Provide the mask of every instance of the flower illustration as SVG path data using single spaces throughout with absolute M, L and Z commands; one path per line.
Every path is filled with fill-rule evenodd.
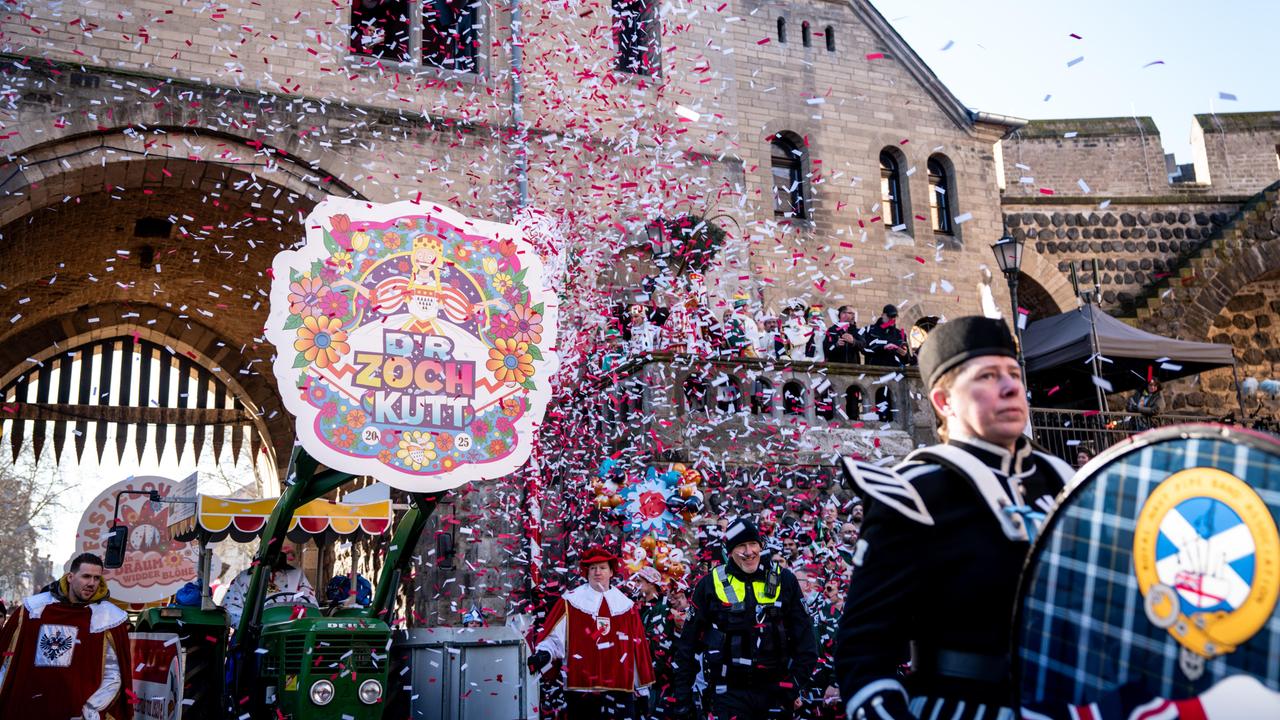
M 364 252 L 368 247 L 371 239 L 368 233 L 363 231 L 359 231 L 352 234 L 350 238 L 351 242 L 351 248 L 357 252 Z
M 387 250 L 394 252 L 400 248 L 402 243 L 402 236 L 395 232 L 385 232 L 382 237 L 382 241 Z
M 319 383 L 315 383 L 309 387 L 308 391 L 312 404 L 320 403 L 324 401 L 328 394 L 328 391 Z
M 482 261 L 482 268 L 485 273 L 491 275 L 497 272 L 498 268 L 498 263 L 496 259 L 491 257 L 485 257 Z
M 295 315 L 310 316 L 321 314 L 319 302 L 322 297 L 330 292 L 329 288 L 318 278 L 313 278 L 308 274 L 303 276 L 297 281 L 290 283 L 288 298 L 290 313 Z
M 403 434 L 399 444 L 399 449 L 396 454 L 406 465 L 416 471 L 432 462 L 438 456 L 430 434 L 422 431 L 411 431 Z
M 495 429 L 500 433 L 511 433 L 514 427 L 511 419 L 505 416 L 500 416 L 495 420 L 494 425 Z
M 294 344 L 295 349 L 303 354 L 306 360 L 320 368 L 326 368 L 337 362 L 341 356 L 350 351 L 346 332 L 342 330 L 342 323 L 339 318 L 319 317 L 312 316 L 304 318 L 302 327 L 298 328 L 297 339 Z
M 330 419 L 336 417 L 338 411 L 336 403 L 328 402 L 321 406 L 318 414 L 321 419 Z
M 476 420 L 471 423 L 470 428 L 470 433 L 478 438 L 482 438 L 486 436 L 489 430 L 489 426 L 485 421 Z
M 447 452 L 453 448 L 453 436 L 447 433 L 441 433 L 436 436 L 436 442 L 438 449 L 442 452 Z
M 505 454 L 507 450 L 507 446 L 506 442 L 500 439 L 495 439 L 489 443 L 488 448 L 489 455 L 492 457 L 497 457 Z
M 368 417 L 366 413 L 359 409 L 353 409 L 346 414 L 346 422 L 349 427 L 357 430 L 362 428 L 368 422 Z
M 492 318 L 490 329 L 494 336 L 500 338 L 511 338 L 515 336 L 517 332 L 517 327 L 514 316 L 507 314 L 506 315 L 496 316 Z
M 322 314 L 329 317 L 338 318 L 342 317 L 348 314 L 350 309 L 350 303 L 347 297 L 343 292 L 331 291 L 324 294 L 319 300 L 318 306 Z
M 354 266 L 352 258 L 349 252 L 341 251 L 333 254 L 331 261 L 339 273 L 344 274 L 349 273 Z
M 513 308 L 510 313 L 515 325 L 515 336 L 518 341 L 533 344 L 540 342 L 543 329 L 541 315 L 525 305 L 520 305 Z M 494 278 L 496 286 L 498 275 Z
M 465 262 L 469 260 L 472 254 L 472 250 L 469 243 L 459 243 L 454 248 L 454 254 L 458 261 Z
M 343 425 L 336 428 L 333 433 L 332 437 L 333 441 L 338 447 L 349 448 L 354 444 L 356 437 L 350 428 Z
M 391 450 L 387 449 L 383 449 L 378 454 L 378 460 L 385 465 L 390 465 L 395 457 Z
M 510 417 L 515 417 L 520 414 L 522 407 L 522 401 L 518 398 L 509 398 L 501 401 L 500 406 L 505 416 Z
M 505 292 L 508 288 L 512 287 L 513 283 L 511 276 L 507 273 L 500 273 L 493 276 L 492 280 L 494 288 L 501 292 Z
M 351 223 L 348 215 L 344 214 L 336 214 L 329 217 L 333 231 L 337 233 L 346 233 L 350 228 Z
M 522 383 L 534 375 L 533 358 L 528 352 L 528 344 L 511 339 L 497 338 L 495 342 L 495 346 L 489 350 L 490 359 L 486 363 L 486 368 L 493 373 L 495 378 L 500 382 Z
M 447 456 L 441 459 L 441 465 L 442 469 L 447 471 L 453 469 L 456 465 L 456 461 L 451 457 Z

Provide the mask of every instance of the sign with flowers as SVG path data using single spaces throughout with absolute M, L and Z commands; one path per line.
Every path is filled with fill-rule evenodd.
M 549 382 L 556 369 L 556 298 L 545 288 L 542 261 L 515 226 L 466 218 L 450 208 L 410 201 L 382 205 L 330 197 L 317 206 L 306 221 L 306 242 L 300 249 L 281 252 L 274 260 L 270 315 L 266 333 L 276 347 L 275 374 L 287 407 L 298 417 L 298 435 L 305 449 L 324 465 L 355 474 L 368 474 L 406 491 L 433 492 L 512 473 L 527 460 L 550 393 Z

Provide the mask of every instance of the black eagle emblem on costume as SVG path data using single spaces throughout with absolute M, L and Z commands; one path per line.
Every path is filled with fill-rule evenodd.
M 40 636 L 38 650 L 42 657 L 51 663 L 56 661 L 64 655 L 72 650 L 75 640 L 74 636 L 63 634 L 60 630 L 50 634 Z

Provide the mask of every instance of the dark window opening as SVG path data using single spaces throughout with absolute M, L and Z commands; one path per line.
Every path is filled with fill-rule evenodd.
M 722 374 L 712 383 L 715 389 L 715 408 L 719 414 L 735 414 L 741 409 L 742 394 L 736 380 Z
M 390 60 L 407 62 L 412 60 L 409 35 L 410 24 L 408 0 L 353 0 L 350 34 L 351 51 L 355 54 Z
M 864 394 L 862 389 L 855 385 L 848 388 L 845 394 L 845 412 L 849 419 L 857 421 L 864 411 L 863 404 L 863 400 Z
M 953 198 L 952 189 L 946 165 L 937 156 L 929 159 L 927 166 L 929 187 L 931 224 L 935 232 L 945 234 L 953 234 L 952 206 Z
M 694 412 L 705 409 L 707 405 L 706 399 L 708 386 L 704 378 L 694 375 L 687 377 L 683 385 L 683 393 L 687 411 Z
M 829 383 L 825 383 L 815 391 L 815 412 L 817 416 L 829 421 L 834 419 L 835 411 L 835 405 L 831 388 Z
M 784 415 L 801 416 L 805 415 L 805 406 L 806 394 L 803 385 L 797 381 L 792 381 L 785 384 L 783 388 L 783 411 Z
M 812 34 L 810 25 L 808 21 L 804 21 L 801 26 L 802 34 L 802 46 L 808 48 L 812 46 Z
M 890 150 L 884 150 L 880 154 L 882 209 L 882 216 L 885 223 L 891 226 L 898 226 L 904 223 L 903 203 L 901 193 L 901 172 L 899 163 Z
M 824 30 L 824 37 L 826 49 L 829 52 L 834 52 L 836 48 L 834 28 L 833 26 L 827 26 Z
M 771 168 L 772 172 L 775 216 L 805 218 L 803 166 L 803 153 L 796 144 L 784 136 L 776 135 L 771 144 Z
M 777 21 L 777 27 L 778 41 L 781 43 L 787 43 L 787 22 L 785 18 L 779 17 Z
M 775 390 L 771 382 L 765 379 L 756 379 L 754 383 L 753 392 L 751 399 L 751 412 L 755 415 L 771 415 L 773 411 L 773 403 Z
M 659 19 L 657 14 L 658 0 L 613 0 L 614 20 L 614 33 L 618 50 L 616 66 L 619 71 L 643 75 L 657 75 L 659 68 L 658 61 Z
M 478 47 L 477 30 L 477 0 L 425 0 L 422 5 L 422 64 L 443 69 L 468 73 L 476 71 Z
M 144 217 L 136 219 L 133 233 L 134 237 L 143 238 L 155 238 L 166 239 L 170 237 L 173 223 L 165 218 Z

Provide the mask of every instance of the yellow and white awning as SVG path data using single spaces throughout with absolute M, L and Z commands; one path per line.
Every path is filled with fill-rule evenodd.
M 328 542 L 337 538 L 350 539 L 384 534 L 391 528 L 393 514 L 392 502 L 388 500 L 357 504 L 338 503 L 322 499 L 317 499 L 300 506 L 291 519 L 287 533 L 288 539 L 298 542 L 313 540 Z M 197 498 L 196 514 L 170 526 L 170 533 L 176 540 L 191 540 L 203 534 L 207 542 L 217 542 L 229 537 L 239 542 L 248 542 L 260 536 L 276 504 L 278 499 L 235 499 L 202 495 Z

